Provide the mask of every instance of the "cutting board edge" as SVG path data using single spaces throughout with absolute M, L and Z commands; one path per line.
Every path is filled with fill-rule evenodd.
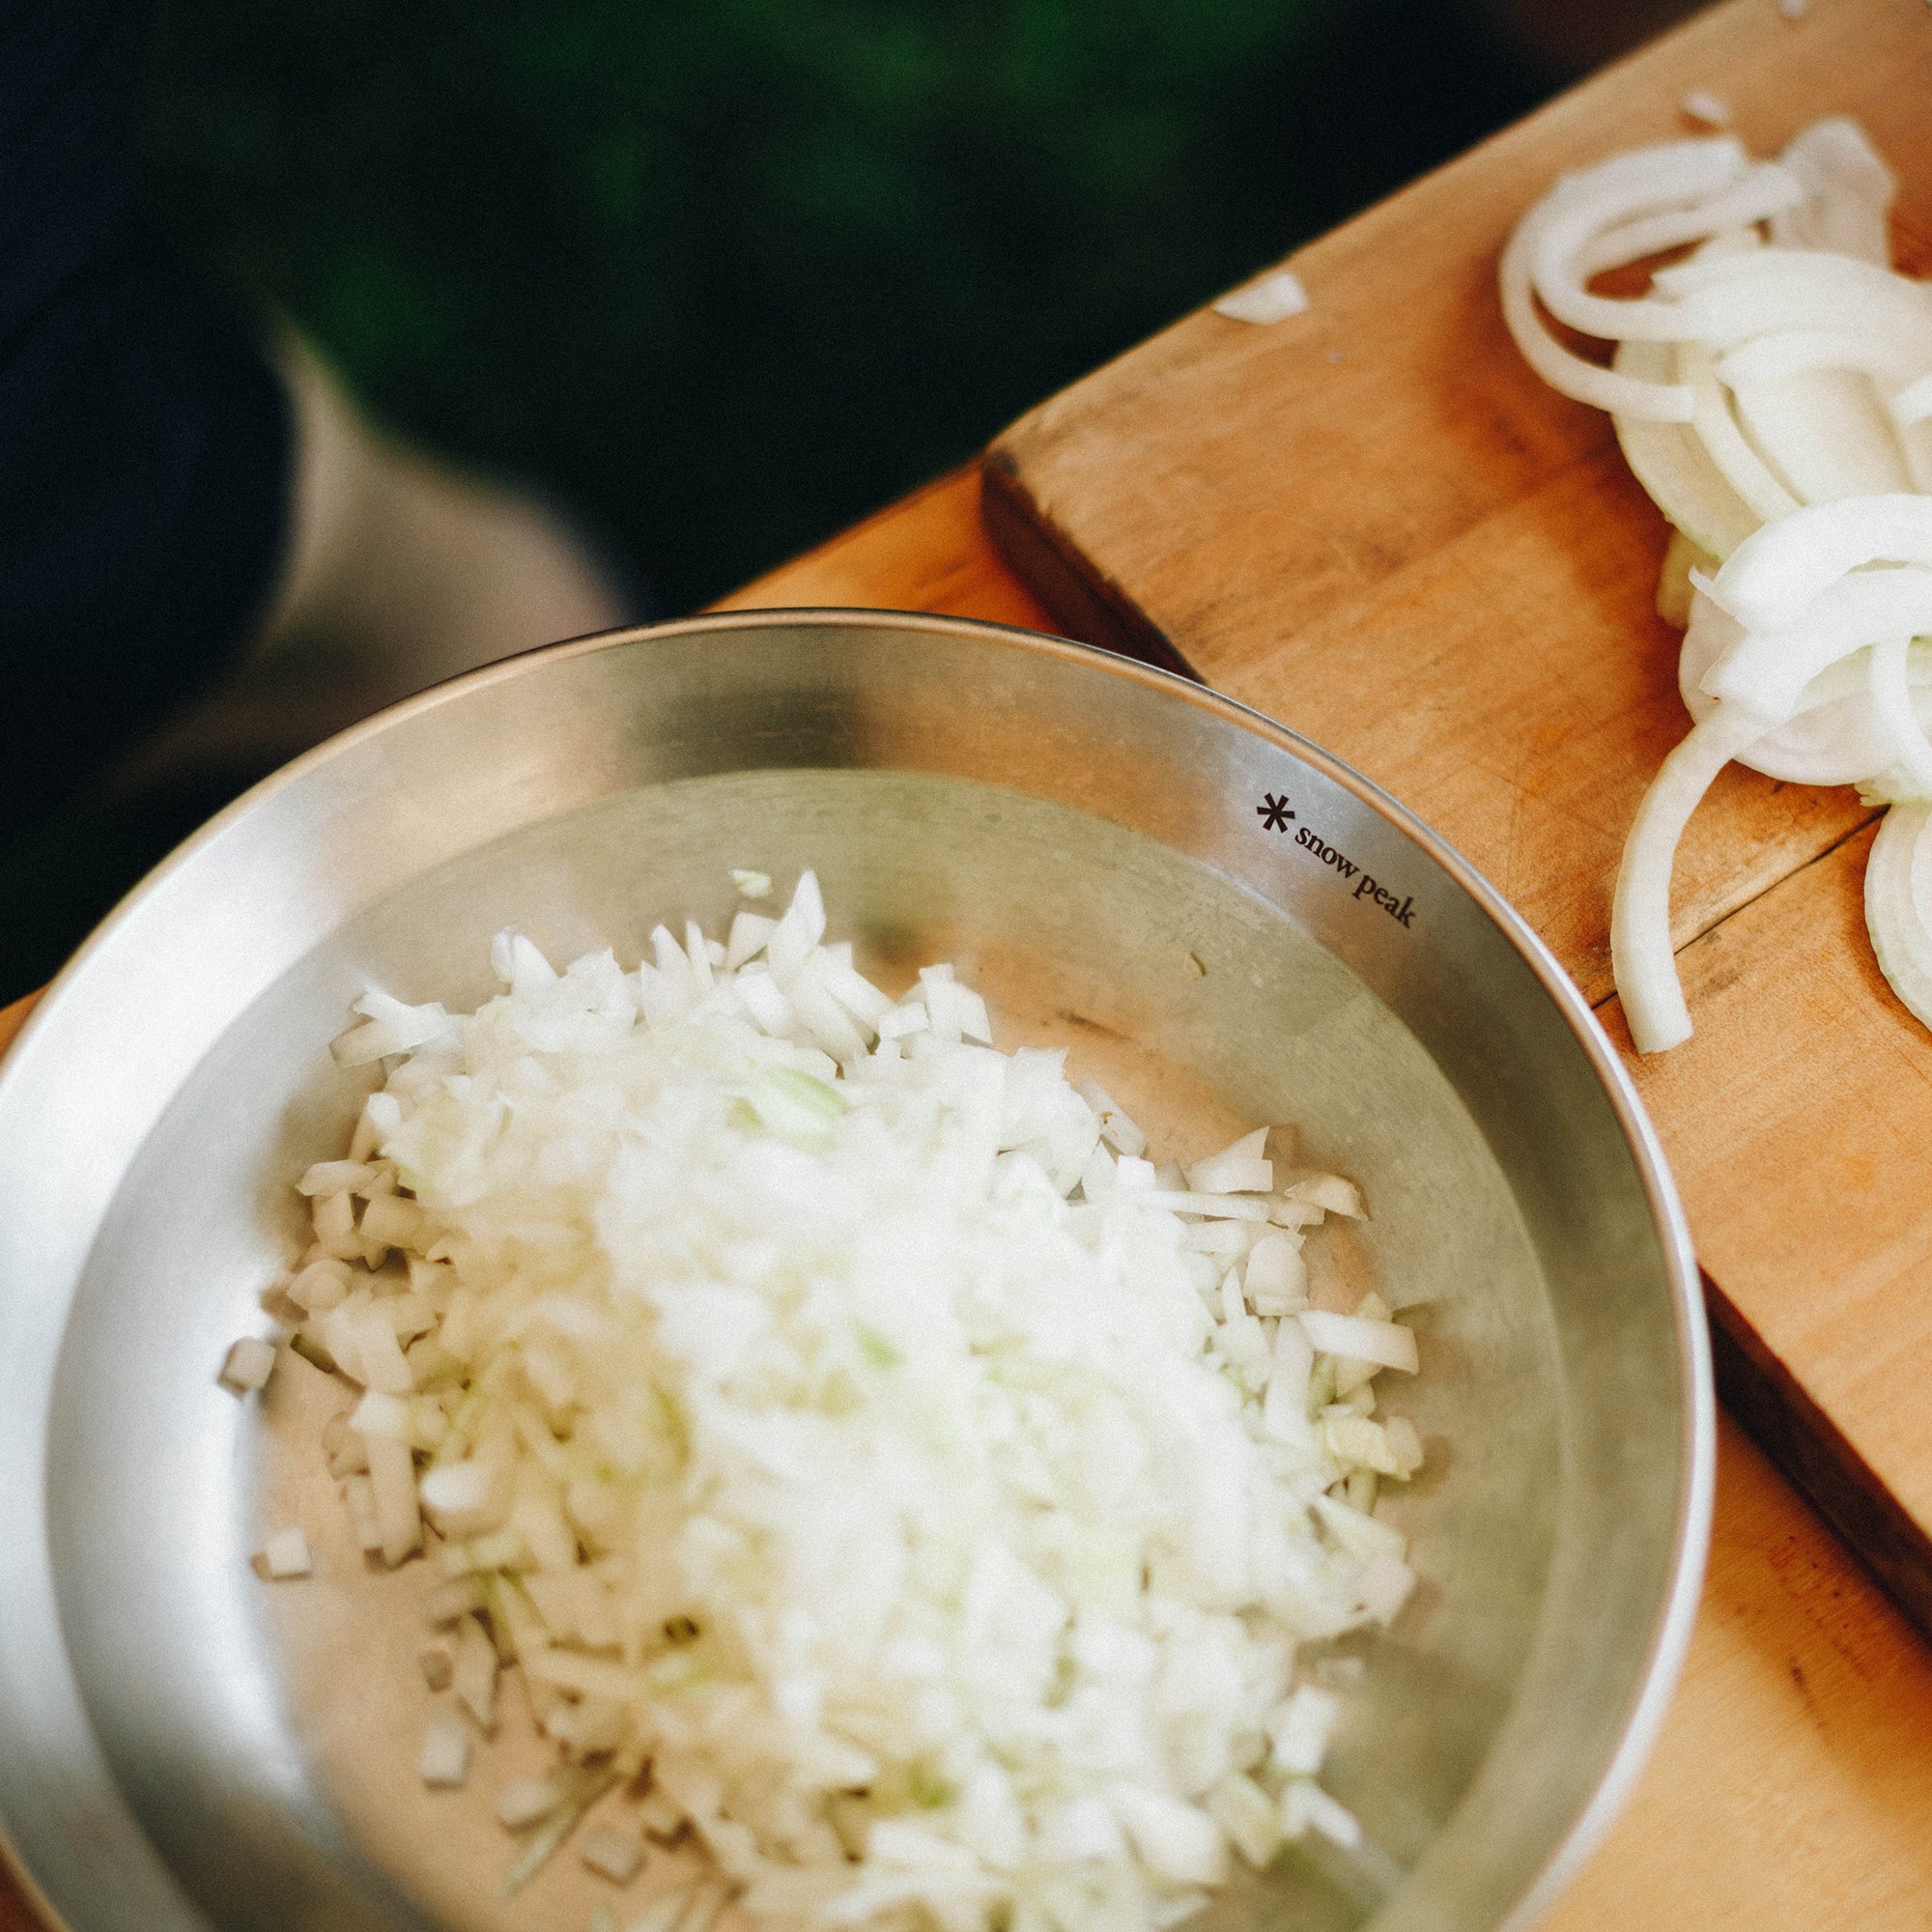
M 1799 1489 L 1908 1619 L 1932 1640 L 1932 1538 L 1876 1475 L 1834 1422 L 1748 1324 L 1708 1272 L 1702 1277 L 1711 1333 L 1714 1377 L 1720 1401 L 1795 1487 Z
M 1122 589 L 1093 570 L 1075 547 L 1057 532 L 1051 518 L 1020 479 L 1013 464 L 995 442 L 980 464 L 980 517 L 985 535 L 1001 557 L 1066 633 L 1199 683 L 1206 682 L 1163 632 L 1135 606 Z

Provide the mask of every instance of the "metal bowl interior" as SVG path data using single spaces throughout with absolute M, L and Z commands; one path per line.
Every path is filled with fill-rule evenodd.
M 1708 1520 L 1712 1415 L 1694 1270 L 1667 1177 L 1617 1062 L 1559 970 L 1468 868 L 1389 801 L 1292 733 L 1158 672 L 994 627 L 893 614 L 747 613 L 554 648 L 433 692 L 326 746 L 242 800 L 145 884 L 69 968 L 0 1072 L 0 1822 L 46 1909 L 76 1930 L 582 1924 L 593 1892 L 563 1861 L 509 1907 L 495 1897 L 504 1844 L 483 1803 L 425 1793 L 412 1775 L 422 1709 L 410 1580 L 362 1571 L 311 1449 L 318 1378 L 293 1363 L 259 1408 L 218 1389 L 213 1374 L 297 1237 L 291 1178 L 341 1145 L 364 1088 L 324 1050 L 364 985 L 468 1006 L 486 996 L 489 935 L 516 923 L 558 958 L 603 944 L 633 959 L 660 918 L 728 919 L 730 867 L 819 870 L 836 923 L 886 979 L 949 956 L 991 993 L 1004 1041 L 1059 1040 L 1186 1154 L 1261 1120 L 1296 1122 L 1310 1154 L 1362 1179 L 1375 1219 L 1329 1258 L 1415 1307 L 1426 1373 L 1399 1403 L 1424 1433 L 1429 1468 L 1396 1504 L 1424 1584 L 1392 1631 L 1334 1647 L 1366 1659 L 1325 1779 L 1368 1830 L 1360 1854 L 1303 1849 L 1220 1893 L 1200 1926 L 1481 1928 L 1527 1921 L 1604 1821 L 1650 1740 L 1690 1628 Z M 266 1524 L 295 1515 L 317 1529 L 323 1574 L 304 1586 L 265 1586 L 247 1566 Z

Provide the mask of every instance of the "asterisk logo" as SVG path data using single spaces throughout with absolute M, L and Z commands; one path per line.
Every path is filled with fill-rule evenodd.
M 1256 808 L 1258 815 L 1262 817 L 1264 829 L 1286 832 L 1288 821 L 1296 817 L 1286 796 L 1279 797 L 1269 793 L 1264 795 L 1264 803 Z

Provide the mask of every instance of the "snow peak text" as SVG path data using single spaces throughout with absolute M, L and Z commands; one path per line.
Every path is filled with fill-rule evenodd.
M 1412 929 L 1413 896 L 1398 897 L 1338 850 L 1324 841 L 1310 828 L 1304 825 L 1295 830 L 1295 843 L 1311 852 L 1320 862 L 1331 867 L 1346 880 L 1355 881 L 1352 896 L 1357 899 L 1368 898 L 1404 927 Z

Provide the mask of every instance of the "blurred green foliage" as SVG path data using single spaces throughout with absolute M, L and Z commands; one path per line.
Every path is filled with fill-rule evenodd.
M 156 34 L 146 141 L 156 200 L 174 227 L 325 344 L 377 410 L 438 445 L 543 482 L 603 526 L 673 611 L 702 602 L 969 455 L 1028 405 L 1514 111 L 1513 82 L 1488 71 L 1439 0 L 168 0 Z
M 1524 109 L 1539 88 L 1497 57 L 1450 0 L 161 0 L 144 129 L 152 200 L 181 237 L 302 326 L 388 420 L 449 451 L 532 480 L 567 499 L 676 611 L 710 599 L 971 455 L 1030 404 Z M 43 982 L 117 896 L 250 775 L 232 783 L 123 802 L 84 801 L 50 823 L 0 838 L 0 999 Z

